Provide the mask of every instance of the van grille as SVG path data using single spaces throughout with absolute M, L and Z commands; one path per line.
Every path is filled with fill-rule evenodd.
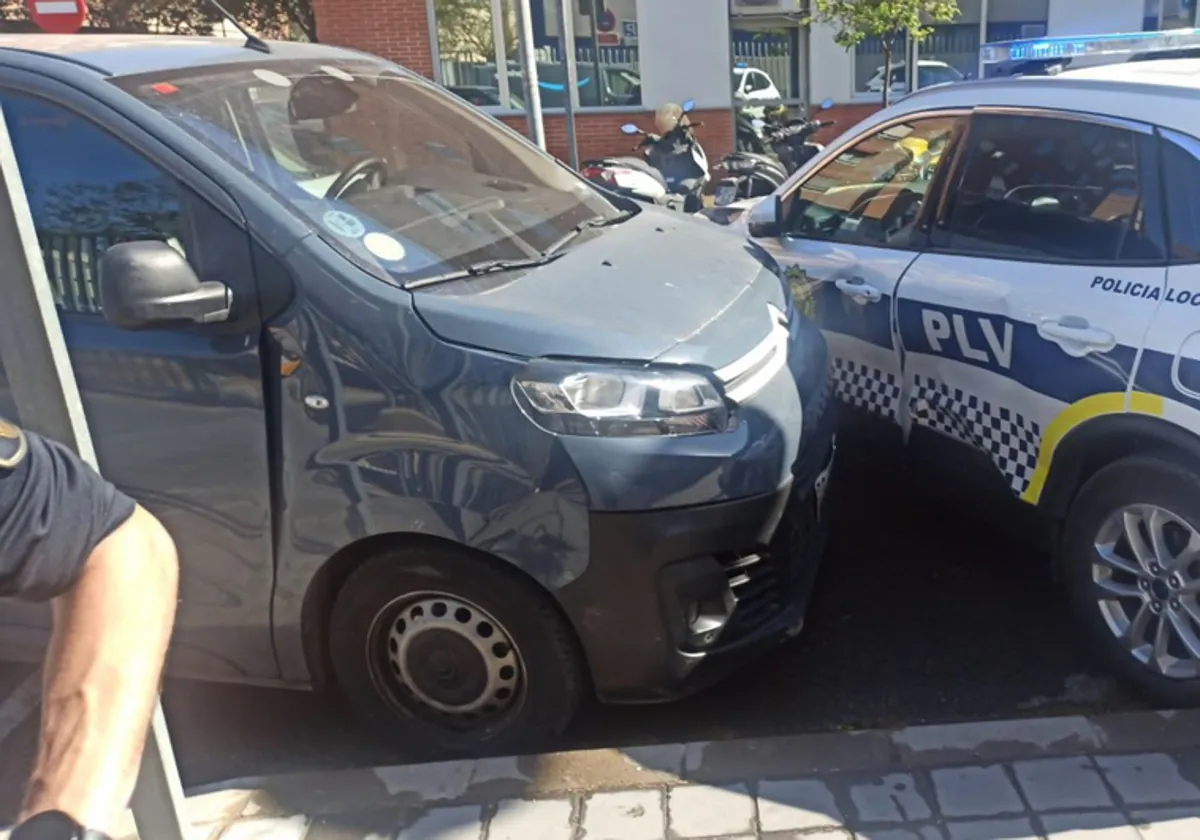
M 815 520 L 815 505 L 803 503 L 793 494 L 773 538 L 768 545 L 741 552 L 727 552 L 715 556 L 723 569 L 736 602 L 734 610 L 721 636 L 722 643 L 733 642 L 767 624 L 789 605 L 796 595 L 793 585 L 803 562 L 812 562 L 805 549 L 812 533 Z

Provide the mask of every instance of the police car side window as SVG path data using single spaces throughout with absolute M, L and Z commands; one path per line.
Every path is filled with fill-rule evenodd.
M 75 313 L 100 313 L 97 279 L 98 260 L 108 246 L 125 241 L 155 239 L 167 241 L 183 251 L 182 212 L 177 183 L 124 142 L 71 111 L 41 99 L 5 91 L 0 98 L 50 280 L 59 310 Z
M 973 119 L 957 188 L 951 190 L 948 215 L 933 236 L 933 247 L 988 257 L 1090 264 L 1160 262 L 1164 257 L 1157 209 L 1143 199 L 1158 195 L 1147 187 L 1155 173 L 1143 135 L 1118 127 L 1071 119 L 1018 115 L 979 115 Z
M 908 248 L 916 231 L 916 223 L 925 197 L 961 118 L 953 116 L 930 116 L 890 125 L 849 147 L 802 183 L 788 202 L 786 229 L 793 236 L 855 244 Z
M 1200 140 L 1171 132 L 1163 132 L 1161 167 L 1168 177 L 1164 178 L 1167 216 L 1170 238 L 1170 259 L 1173 264 L 1191 264 L 1200 263 Z

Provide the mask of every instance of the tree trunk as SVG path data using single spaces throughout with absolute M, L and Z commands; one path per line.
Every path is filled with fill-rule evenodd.
M 892 60 L 892 42 L 885 38 L 881 40 L 884 58 L 883 95 L 882 100 L 884 108 L 888 107 L 890 103 Z

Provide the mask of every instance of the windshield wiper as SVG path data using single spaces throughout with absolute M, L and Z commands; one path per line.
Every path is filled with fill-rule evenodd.
M 452 281 L 477 277 L 489 274 L 536 267 L 548 264 L 563 255 L 561 254 L 545 254 L 529 258 L 484 260 L 470 265 L 464 268 L 414 280 L 403 285 L 404 290 L 413 290 Z
M 553 243 L 542 252 L 542 256 L 550 256 L 555 254 L 585 231 L 591 229 L 612 226 L 626 221 L 635 215 L 635 211 L 625 211 L 613 217 L 598 216 L 580 223 L 573 228 Z
M 611 226 L 625 221 L 635 215 L 631 210 L 614 217 L 596 217 L 585 221 L 577 225 L 553 243 L 538 255 L 526 258 L 484 260 L 459 269 L 428 277 L 415 279 L 403 285 L 404 290 L 414 290 L 430 286 L 462 279 L 468 279 L 489 274 L 536 267 L 547 264 L 563 256 L 562 248 L 585 231 L 590 229 Z

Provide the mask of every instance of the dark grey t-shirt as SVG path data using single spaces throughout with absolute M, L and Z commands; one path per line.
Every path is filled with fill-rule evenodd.
M 64 593 L 74 585 L 92 551 L 132 515 L 136 503 L 105 480 L 67 447 L 22 430 L 0 417 L 0 597 L 16 597 L 23 600 L 45 601 Z

